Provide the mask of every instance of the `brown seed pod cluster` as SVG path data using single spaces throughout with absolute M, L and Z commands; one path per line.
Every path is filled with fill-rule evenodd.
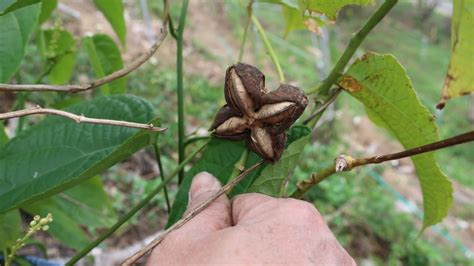
M 277 90 L 267 92 L 265 86 L 265 77 L 261 71 L 254 67 L 247 64 L 239 63 L 228 68 L 226 72 L 225 85 L 225 96 L 227 104 L 222 107 L 218 112 L 210 129 L 216 137 L 234 140 L 240 140 L 245 139 L 249 148 L 260 156 L 266 160 L 274 162 L 279 160 L 286 144 L 287 137 L 286 130 L 300 117 L 307 105 L 308 101 L 303 91 L 296 87 L 286 84 L 281 84 Z

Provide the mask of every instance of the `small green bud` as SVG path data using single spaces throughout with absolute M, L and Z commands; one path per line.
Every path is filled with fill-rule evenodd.
M 42 225 L 46 225 L 48 223 L 48 219 L 47 218 L 43 218 L 38 222 Z
M 35 215 L 34 218 L 35 221 L 39 221 L 40 220 L 40 216 L 39 215 Z
M 43 231 L 47 231 L 49 228 L 49 226 L 48 225 L 44 225 L 42 228 Z
M 38 223 L 34 220 L 33 220 L 30 222 L 30 226 L 34 226 Z

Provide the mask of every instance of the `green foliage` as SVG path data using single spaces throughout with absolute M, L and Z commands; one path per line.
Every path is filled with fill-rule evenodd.
M 474 0 L 460 0 L 458 1 L 454 1 L 453 15 L 451 27 L 451 60 L 442 95 L 442 102 L 453 97 L 464 95 L 474 91 L 474 75 L 473 71 L 474 65 L 474 36 L 473 32 L 474 24 Z
M 42 56 L 46 61 L 47 68 L 50 67 L 50 70 L 48 76 L 50 83 L 55 84 L 66 84 L 70 80 L 74 67 L 76 59 L 76 44 L 72 35 L 67 31 L 59 29 L 52 29 L 48 30 L 41 30 L 39 33 L 38 46 Z
M 284 151 L 280 160 L 274 164 L 270 164 L 265 167 L 259 177 L 257 178 L 249 189 L 250 192 L 257 192 L 272 196 L 283 196 L 283 192 L 285 191 L 285 184 L 284 180 L 290 175 L 292 174 L 299 161 L 305 145 L 307 145 L 310 139 L 310 134 L 311 130 L 305 126 L 299 126 L 294 128 L 293 126 L 289 142 L 292 142 Z
M 41 10 L 39 18 L 39 23 L 41 24 L 48 20 L 52 13 L 56 8 L 58 4 L 58 0 L 43 0 L 42 3 Z
M 369 53 L 356 61 L 351 67 L 341 82 L 342 87 L 358 100 L 363 103 L 369 116 L 377 125 L 386 129 L 407 149 L 438 141 L 437 128 L 433 117 L 419 101 L 417 96 L 405 71 L 393 56 L 387 55 L 378 55 Z M 420 181 L 423 194 L 425 215 L 423 225 L 423 229 L 440 221 L 446 216 L 452 201 L 452 187 L 446 176 L 440 170 L 432 153 L 427 153 L 412 157 Z
M 188 171 L 186 173 L 182 183 L 180 185 L 168 219 L 167 228 L 180 219 L 186 209 L 188 202 L 188 194 L 192 179 L 197 173 L 205 171 L 215 176 L 223 184 L 227 183 L 232 171 L 234 165 L 239 160 L 244 149 L 244 143 L 241 141 L 237 142 L 213 138 L 208 145 L 199 161 L 194 164 L 192 168 Z
M 124 10 L 122 1 L 112 0 L 95 0 L 93 1 L 96 6 L 103 14 L 111 25 L 120 40 L 123 46 L 125 45 L 126 39 L 126 29 L 124 15 Z
M 91 37 L 84 37 L 82 41 L 87 53 L 96 77 L 100 78 L 110 74 L 115 71 L 123 68 L 123 63 L 120 51 L 113 40 L 108 35 L 98 34 Z M 124 93 L 127 89 L 126 85 L 127 81 L 127 77 L 122 77 L 102 86 L 101 87 L 101 92 L 105 95 Z
M 116 219 L 116 215 L 113 211 L 111 203 L 103 187 L 103 185 L 99 177 L 95 177 L 85 181 L 80 184 L 53 197 L 36 202 L 22 208 L 32 215 L 38 214 L 43 215 L 50 213 L 55 217 L 55 223 L 50 228 L 50 234 L 69 247 L 79 249 L 84 247 L 90 240 L 80 226 L 85 226 L 91 229 L 111 226 Z
M 18 69 L 24 56 L 26 45 L 33 30 L 36 26 L 41 5 L 39 4 L 30 5 L 0 16 L 0 83 L 4 83 L 9 81 Z
M 298 0 L 298 4 L 300 9 L 323 14 L 327 16 L 329 19 L 334 20 L 336 19 L 337 13 L 342 7 L 349 5 L 366 5 L 372 2 L 372 0 L 338 0 L 340 1 L 326 0 L 323 1 L 319 0 Z
M 1 215 L 0 216 L 0 250 L 7 248 L 14 245 L 20 234 L 21 223 L 20 214 L 18 210 L 14 210 Z
M 5 131 L 5 130 L 4 126 L 2 122 L 0 122 L 0 147 L 1 147 L 8 142 L 9 139 Z
M 8 143 L 0 152 L 0 180 L 3 185 L 0 189 L 0 213 L 47 197 L 69 188 L 101 172 L 147 145 L 153 140 L 155 133 L 144 130 L 139 131 L 135 129 L 102 125 L 78 124 L 62 117 L 49 117 L 40 123 L 22 132 Z M 142 123 L 149 122 L 153 116 L 152 107 L 144 100 L 130 95 L 120 95 L 109 97 L 102 97 L 67 108 L 69 112 L 83 114 L 89 117 L 131 121 Z
M 4 15 L 6 14 L 22 8 L 42 2 L 42 0 L 4 0 L 0 1 L 0 15 Z

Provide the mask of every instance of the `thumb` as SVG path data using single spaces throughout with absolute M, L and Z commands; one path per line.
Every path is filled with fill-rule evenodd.
M 222 195 L 214 201 L 205 209 L 188 222 L 179 230 L 180 234 L 184 234 L 188 237 L 201 237 L 224 228 L 231 226 L 231 205 L 226 195 Z M 215 177 L 206 172 L 201 172 L 194 177 L 189 192 L 189 201 L 187 209 L 184 215 L 188 214 L 200 204 L 208 199 L 221 188 L 221 185 Z

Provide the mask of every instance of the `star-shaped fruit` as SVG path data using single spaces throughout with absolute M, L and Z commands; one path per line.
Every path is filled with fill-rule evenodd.
M 226 72 L 225 85 L 225 96 L 227 104 L 222 107 L 218 112 L 210 129 L 216 137 L 235 140 L 246 139 L 248 147 L 253 151 L 266 160 L 274 162 L 279 160 L 285 147 L 287 136 L 285 131 L 300 117 L 307 105 L 308 101 L 303 91 L 296 87 L 286 84 L 281 84 L 277 90 L 269 92 L 266 91 L 265 84 L 265 77 L 261 71 L 254 67 L 247 64 L 239 63 L 228 68 Z

